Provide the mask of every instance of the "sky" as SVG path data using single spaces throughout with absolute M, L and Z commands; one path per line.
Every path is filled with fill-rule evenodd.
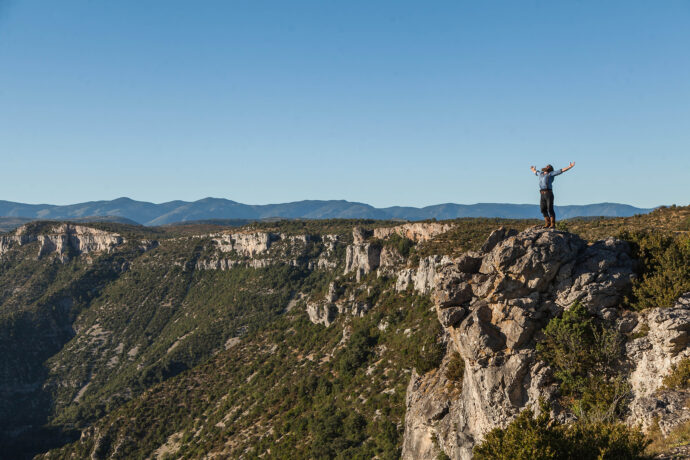
M 383 1 L 222 1 L 130 0 L 106 1 L 0 0 L 0 199 L 19 202 L 65 204 L 126 196 L 147 201 L 193 200 L 213 196 L 250 204 L 278 203 L 306 199 L 342 199 L 380 206 L 486 202 L 538 203 L 538 184 L 528 167 L 577 165 L 553 182 L 557 205 L 617 202 L 643 207 L 690 202 L 690 1 Z

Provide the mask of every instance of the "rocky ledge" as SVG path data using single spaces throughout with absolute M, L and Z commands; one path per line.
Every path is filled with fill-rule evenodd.
M 119 234 L 96 229 L 84 226 L 64 223 L 52 226 L 46 231 L 35 232 L 27 225 L 20 227 L 12 234 L 0 236 L 0 255 L 7 253 L 14 247 L 39 242 L 37 257 L 40 258 L 55 253 L 62 262 L 69 260 L 71 254 L 80 254 L 103 251 L 108 252 L 125 242 L 124 238 Z
M 681 409 L 686 400 L 677 394 L 658 393 L 662 378 L 676 362 L 689 354 L 690 301 L 681 300 L 673 309 L 654 309 L 641 314 L 622 311 L 619 307 L 635 276 L 628 246 L 625 242 L 612 238 L 589 244 L 576 235 L 565 232 L 531 229 L 518 234 L 501 229 L 492 234 L 481 252 L 466 254 L 454 260 L 435 261 L 433 269 L 425 268 L 447 345 L 447 352 L 439 369 L 420 376 L 413 372 L 408 388 L 402 459 L 435 459 L 439 448 L 452 459 L 471 459 L 473 446 L 491 429 L 505 426 L 525 407 L 537 408 L 539 398 L 554 401 L 557 390 L 550 368 L 536 357 L 536 336 L 549 320 L 578 301 L 594 314 L 626 333 L 648 327 L 650 333 L 627 344 L 627 362 L 631 369 L 632 403 L 631 422 L 637 423 L 644 419 L 650 424 L 653 416 L 666 431 L 686 419 L 678 413 L 689 414 Z M 466 367 L 461 388 L 457 388 L 444 377 L 453 352 L 458 352 Z M 554 415 L 558 416 L 558 405 L 554 404 Z

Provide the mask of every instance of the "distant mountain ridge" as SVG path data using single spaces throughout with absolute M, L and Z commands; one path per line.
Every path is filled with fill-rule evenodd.
M 376 208 L 368 204 L 341 200 L 307 200 L 280 204 L 248 205 L 221 198 L 205 198 L 191 203 L 178 200 L 158 204 L 134 200 L 124 197 L 119 199 L 87 202 L 69 205 L 27 204 L 0 200 L 0 216 L 33 219 L 51 219 L 72 220 L 102 216 L 119 217 L 144 225 L 153 226 L 192 221 L 219 219 L 241 219 L 256 220 L 269 218 L 304 219 L 355 218 L 386 220 L 396 219 L 405 220 L 448 219 L 468 217 L 539 218 L 540 214 L 538 205 L 526 204 L 480 203 L 470 205 L 447 203 L 418 208 L 402 206 Z M 594 216 L 623 217 L 647 213 L 653 210 L 617 203 L 600 203 L 583 205 L 556 206 L 556 212 L 560 219 Z

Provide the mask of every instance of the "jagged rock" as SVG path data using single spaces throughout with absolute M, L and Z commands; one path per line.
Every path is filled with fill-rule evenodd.
M 399 251 L 394 248 L 384 246 L 381 251 L 380 256 L 380 267 L 385 268 L 389 267 L 393 267 L 400 264 L 404 262 L 404 258 Z
M 365 240 L 370 236 L 372 232 L 366 230 L 356 226 L 353 230 L 353 244 L 346 247 L 345 274 L 355 271 L 357 281 L 361 281 L 361 277 L 369 273 L 379 267 L 382 247 L 378 244 L 366 243 Z
M 253 257 L 269 250 L 270 246 L 275 242 L 281 240 L 281 235 L 268 232 L 256 232 L 252 233 L 243 233 L 225 234 L 217 235 L 214 239 L 219 249 L 223 252 L 228 252 L 235 251 L 237 254 L 248 257 Z
M 639 398 L 634 400 L 630 407 L 630 415 L 628 419 L 629 424 L 635 426 L 640 426 L 645 430 L 655 429 L 657 426 L 663 436 L 667 436 L 675 428 L 689 421 L 690 421 L 690 392 L 685 390 L 675 391 L 666 390 L 657 392 L 652 395 Z
M 38 258 L 56 253 L 63 262 L 69 260 L 71 254 L 79 255 L 94 252 L 110 252 L 116 247 L 124 243 L 125 239 L 121 235 L 80 225 L 66 224 L 58 224 L 45 231 L 33 233 L 29 225 L 25 225 L 17 229 L 13 235 L 5 235 L 0 238 L 0 254 L 4 254 L 15 245 L 22 246 L 36 241 L 39 243 Z
M 672 308 L 657 308 L 641 313 L 638 319 L 639 323 L 633 332 L 642 332 L 648 328 L 647 334 L 628 343 L 626 347 L 626 358 L 633 367 L 629 381 L 632 387 L 632 400 L 630 404 L 631 414 L 628 420 L 632 424 L 641 423 L 645 429 L 649 428 L 657 415 L 659 425 L 664 432 L 690 418 L 690 413 L 685 417 L 679 417 L 676 411 L 668 409 L 678 407 L 680 399 L 684 405 L 688 395 L 682 392 L 674 391 L 659 392 L 663 384 L 663 380 L 680 361 L 690 357 L 690 293 L 685 293 Z M 660 410 L 648 410 L 652 407 Z
M 422 293 L 428 293 L 434 285 L 437 279 L 437 271 L 440 267 L 450 263 L 450 258 L 446 256 L 443 257 L 434 255 L 421 259 L 419 265 L 413 278 L 414 289 Z
M 449 308 L 446 308 L 438 312 L 439 321 L 441 325 L 447 328 L 451 327 L 455 327 L 466 316 L 467 310 L 463 307 L 453 307 Z
M 474 274 L 478 273 L 482 262 L 482 258 L 480 254 L 471 252 L 463 254 L 458 258 L 453 261 L 456 269 L 460 272 L 470 274 Z
M 481 252 L 485 253 L 490 251 L 500 242 L 507 238 L 512 236 L 517 235 L 517 231 L 513 229 L 506 230 L 503 226 L 498 229 L 493 231 L 488 238 L 481 248 Z
M 458 351 L 466 363 L 461 393 L 446 401 L 438 393 L 444 385 L 441 373 L 425 376 L 413 376 L 407 395 L 408 405 L 402 459 L 435 458 L 436 452 L 428 441 L 436 438 L 441 449 L 453 459 L 470 459 L 473 446 L 492 428 L 505 425 L 527 406 L 537 409 L 539 398 L 553 399 L 557 389 L 550 369 L 536 358 L 535 343 L 537 331 L 550 319 L 576 300 L 583 302 L 590 310 L 606 315 L 614 314 L 607 310 L 619 303 L 633 278 L 632 264 L 626 244 L 614 239 L 608 239 L 590 246 L 578 236 L 564 232 L 540 229 L 530 229 L 520 233 L 500 229 L 493 232 L 483 247 L 486 252 L 478 262 L 479 255 L 470 254 L 434 268 L 432 277 L 437 316 L 450 340 L 448 349 Z
M 407 288 L 412 282 L 415 271 L 414 269 L 404 269 L 399 272 L 397 277 L 396 282 L 395 288 L 397 292 L 401 292 L 407 289 Z
M 369 238 L 373 235 L 373 231 L 359 227 L 353 227 L 353 243 L 356 245 L 362 244 L 365 240 Z
M 328 292 L 327 292 L 325 300 L 328 302 L 332 303 L 338 300 L 338 299 L 340 295 L 339 289 L 335 282 L 331 282 L 329 285 Z
M 440 270 L 452 261 L 448 256 L 440 256 L 434 255 L 423 258 L 419 262 L 417 269 L 403 269 L 398 272 L 396 282 L 396 290 L 400 292 L 405 290 L 410 284 L 419 292 L 425 294 L 431 291 L 437 279 L 437 271 Z
M 239 260 L 229 259 L 219 259 L 215 258 L 213 259 L 209 259 L 199 260 L 196 262 L 195 269 L 200 270 L 228 270 L 239 264 Z
M 338 312 L 334 304 L 326 302 L 328 303 L 308 303 L 306 310 L 311 322 L 315 324 L 322 324 L 327 327 L 335 320 Z
M 562 279 L 558 286 L 556 301 L 559 305 L 566 308 L 578 301 L 587 307 L 592 313 L 603 312 L 605 308 L 618 305 L 629 289 L 631 280 L 634 276 L 633 263 L 629 255 L 629 246 L 624 242 L 613 238 L 609 238 L 587 247 L 574 264 L 565 266 L 559 275 Z
M 452 396 L 446 389 L 447 381 L 444 374 L 449 359 L 445 359 L 437 371 L 420 377 L 414 368 L 407 389 L 405 427 L 405 436 L 403 440 L 402 459 L 436 459 L 439 451 L 436 446 L 435 427 L 441 419 L 447 416 Z
M 452 306 L 462 305 L 469 302 L 473 296 L 472 286 L 468 283 L 468 279 L 452 265 L 441 268 L 438 274 L 438 280 L 436 283 L 434 291 L 434 299 L 437 305 L 441 308 L 446 308 Z
M 363 276 L 374 270 L 379 266 L 380 260 L 381 247 L 367 243 L 356 245 L 351 245 L 346 248 L 346 261 L 344 273 L 346 274 L 355 270 L 357 281 L 360 281 Z
M 374 229 L 373 236 L 379 239 L 385 239 L 395 234 L 405 237 L 415 242 L 426 241 L 438 235 L 446 232 L 453 228 L 453 224 L 439 223 L 411 223 L 393 227 L 383 227 Z

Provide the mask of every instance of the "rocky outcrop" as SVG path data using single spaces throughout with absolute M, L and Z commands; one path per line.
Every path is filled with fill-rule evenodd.
M 14 234 L 0 237 L 0 255 L 5 253 L 15 246 L 22 246 L 30 243 L 39 242 L 38 256 L 40 258 L 54 253 L 63 261 L 67 261 L 72 254 L 76 255 L 94 252 L 110 252 L 116 247 L 124 243 L 125 239 L 121 235 L 80 225 L 66 224 L 58 224 L 45 230 L 37 231 L 31 231 L 33 227 L 25 226 L 18 228 Z
M 371 309 L 371 305 L 366 302 L 357 299 L 353 291 L 348 297 L 340 297 L 343 293 L 341 288 L 334 282 L 332 282 L 325 297 L 321 300 L 308 302 L 306 310 L 310 320 L 316 324 L 322 324 L 327 327 L 334 322 L 338 315 L 348 314 L 355 316 L 362 317 Z
M 457 351 L 465 362 L 465 373 L 460 391 L 451 397 L 443 396 L 446 386 L 443 363 L 439 371 L 420 376 L 413 374 L 407 394 L 407 408 L 402 459 L 434 458 L 440 447 L 451 459 L 470 459 L 473 446 L 492 428 L 505 425 L 527 406 L 536 408 L 539 398 L 552 399 L 556 391 L 550 369 L 536 357 L 535 335 L 549 319 L 578 300 L 591 311 L 603 316 L 621 301 L 633 277 L 633 264 L 626 244 L 613 238 L 590 245 L 574 234 L 540 229 L 531 229 L 518 234 L 505 230 L 494 231 L 484 246 L 485 252 L 470 254 L 434 267 L 432 292 L 438 315 L 448 341 L 446 360 L 451 352 Z
M 256 268 L 262 268 L 277 264 L 284 264 L 295 266 L 305 265 L 309 270 L 320 269 L 334 269 L 337 265 L 335 250 L 339 239 L 339 235 L 288 235 L 281 233 L 259 232 L 239 233 L 215 234 L 211 235 L 212 246 L 206 249 L 211 253 L 203 256 L 193 265 L 196 270 L 229 270 L 238 265 Z M 318 257 L 314 257 L 312 250 L 318 244 Z
M 453 228 L 453 224 L 441 223 L 410 223 L 393 227 L 383 227 L 374 229 L 373 236 L 378 239 L 385 239 L 395 234 L 405 237 L 415 242 L 428 241 L 436 236 L 446 232 Z
M 435 285 L 440 272 L 451 264 L 463 267 L 467 265 L 477 268 L 481 261 L 481 257 L 476 257 L 477 253 L 467 253 L 456 259 L 452 259 L 447 256 L 432 255 L 421 259 L 417 268 L 409 269 L 411 268 L 402 269 L 397 273 L 396 286 L 396 291 L 405 291 L 410 285 L 417 291 L 424 294 L 429 293 Z
M 344 274 L 355 272 L 357 281 L 360 281 L 362 277 L 379 267 L 382 248 L 380 244 L 372 243 L 366 241 L 373 233 L 361 228 L 355 227 L 353 231 L 353 244 L 346 247 L 346 256 Z
M 686 293 L 669 309 L 657 308 L 641 313 L 637 319 L 638 323 L 633 333 L 640 336 L 626 345 L 626 356 L 632 367 L 629 382 L 632 388 L 631 412 L 628 420 L 632 424 L 641 424 L 645 430 L 657 423 L 664 437 L 675 427 L 690 420 L 690 411 L 687 406 L 690 402 L 690 392 L 663 388 L 663 380 L 680 361 L 690 357 L 690 293 Z
M 217 245 L 218 249 L 222 252 L 235 252 L 239 255 L 253 257 L 264 252 L 268 251 L 272 244 L 281 239 L 281 235 L 268 232 L 256 232 L 252 233 L 237 233 L 216 235 L 213 240 Z

